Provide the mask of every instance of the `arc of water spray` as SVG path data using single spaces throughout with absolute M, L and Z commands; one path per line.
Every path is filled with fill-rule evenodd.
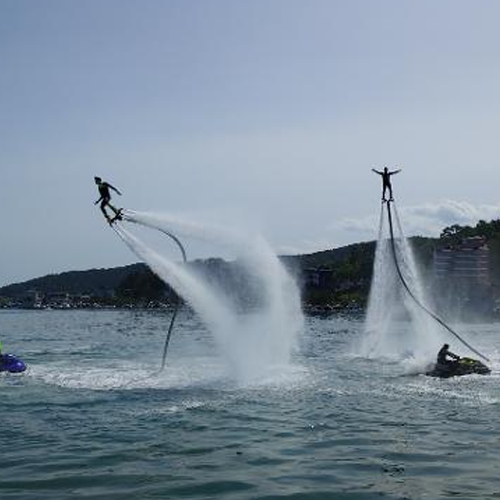
M 161 366 L 159 372 L 163 371 L 166 365 L 166 361 L 168 350 L 169 345 L 173 330 L 177 314 L 180 307 L 180 298 L 177 294 L 177 298 L 170 322 L 165 340 L 162 357 L 162 361 Z M 188 262 L 187 261 L 187 257 L 185 249 L 180 240 L 173 234 L 163 229 L 143 224 L 148 227 L 155 229 L 167 236 L 175 242 L 180 251 L 184 263 Z M 125 214 L 122 215 L 123 219 L 127 221 L 139 224 L 136 220 L 130 218 Z M 112 227 L 121 238 L 121 236 L 119 232 L 113 225 Z
M 403 286 L 409 295 L 419 307 L 449 332 L 453 335 L 470 350 L 488 362 L 491 361 L 467 342 L 456 332 L 450 327 L 440 318 L 417 298 L 408 285 L 401 270 L 397 256 L 394 234 L 391 207 L 391 201 L 386 202 L 388 215 L 392 253 L 395 266 L 398 276 Z M 383 208 L 384 204 L 382 204 L 382 212 Z

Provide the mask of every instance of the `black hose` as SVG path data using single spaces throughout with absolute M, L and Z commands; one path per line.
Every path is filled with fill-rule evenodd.
M 419 307 L 449 332 L 453 335 L 469 349 L 485 360 L 489 362 L 490 360 L 465 341 L 461 336 L 450 327 L 440 318 L 420 301 L 410 289 L 402 273 L 397 256 L 394 234 L 391 207 L 391 201 L 386 202 L 387 207 L 390 232 L 391 245 L 393 257 L 397 273 L 403 286 L 409 295 Z M 382 209 L 383 211 L 383 204 Z
M 176 297 L 176 301 L 168 329 L 163 350 L 161 366 L 159 372 L 163 371 L 166 365 L 166 361 L 168 349 L 174 326 L 177 314 L 181 303 L 179 295 L 177 293 Z M 134 223 L 143 225 L 150 228 L 155 229 L 169 237 L 176 243 L 181 253 L 184 264 L 187 260 L 186 252 L 184 247 L 178 238 L 173 234 L 167 231 L 145 223 L 139 222 L 132 218 L 125 215 L 123 215 L 123 219 Z
M 180 298 L 178 294 L 176 294 L 177 299 L 168 330 L 164 346 L 162 358 L 162 362 L 160 372 L 165 368 L 168 348 L 174 325 L 177 314 L 181 303 Z M 183 258 L 183 262 L 186 263 L 187 259 L 185 250 L 182 244 L 178 238 L 174 235 L 162 229 L 156 228 L 159 231 L 168 236 L 176 243 L 180 250 Z

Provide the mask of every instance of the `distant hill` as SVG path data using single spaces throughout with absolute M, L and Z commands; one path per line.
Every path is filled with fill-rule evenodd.
M 302 290 L 304 303 L 313 305 L 336 304 L 342 306 L 354 303 L 363 306 L 367 297 L 371 280 L 375 248 L 375 242 L 371 241 L 303 255 L 280 257 L 284 264 L 298 280 Z M 139 263 L 131 265 L 107 269 L 93 269 L 85 271 L 75 271 L 53 274 L 0 288 L 0 297 L 15 298 L 32 291 L 40 292 L 46 294 L 61 292 L 76 295 L 86 294 L 96 297 L 115 297 L 118 303 L 135 303 L 159 300 L 172 294 L 171 289 L 155 276 L 145 264 Z M 258 283 L 253 283 L 241 271 L 236 264 L 213 258 L 188 263 L 219 287 L 228 290 L 250 302 L 258 293 Z M 413 243 L 419 260 L 424 263 L 430 261 L 436 241 L 428 238 L 413 238 Z
M 334 305 L 338 307 L 355 306 L 365 307 L 367 301 L 372 279 L 376 241 L 358 243 L 334 249 L 284 259 L 292 269 L 298 269 L 302 284 L 303 304 L 311 306 L 330 306 Z M 417 261 L 422 269 L 428 269 L 432 260 L 433 251 L 437 243 L 437 239 L 420 237 L 411 237 L 410 241 Z
M 289 269 L 300 285 L 304 306 L 312 306 L 341 308 L 348 306 L 363 307 L 366 303 L 372 278 L 376 242 L 371 241 L 308 254 L 280 257 L 285 266 Z M 152 303 L 162 304 L 171 300 L 175 295 L 171 288 L 163 283 L 145 264 L 138 263 L 132 265 L 107 269 L 95 269 L 54 274 L 0 288 L 0 306 L 14 302 L 22 295 L 34 291 L 44 294 L 64 293 L 74 295 L 88 295 L 102 299 L 93 303 L 121 306 L 139 306 Z M 493 289 L 500 299 L 500 219 L 489 222 L 479 221 L 475 227 L 455 225 L 445 228 L 439 238 L 411 237 L 410 241 L 420 270 L 425 273 L 432 271 L 433 251 L 439 247 L 451 248 L 462 240 L 476 235 L 486 238 L 490 248 L 490 270 Z M 237 262 L 228 262 L 218 258 L 193 261 L 188 264 L 215 286 L 225 291 L 238 302 L 253 305 L 260 295 L 260 283 L 244 272 Z
M 0 296 L 13 297 L 21 295 L 29 291 L 35 290 L 43 293 L 66 292 L 72 294 L 87 294 L 99 296 L 104 295 L 106 291 L 115 290 L 128 276 L 138 273 L 148 272 L 148 268 L 143 262 L 131 265 L 107 269 L 94 269 L 82 271 L 71 271 L 58 274 L 53 274 L 29 280 L 21 283 L 11 284 L 0 288 Z

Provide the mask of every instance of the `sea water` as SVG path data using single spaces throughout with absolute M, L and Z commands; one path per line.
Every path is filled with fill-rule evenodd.
M 493 374 L 440 380 L 409 372 L 404 362 L 360 358 L 355 347 L 365 333 L 363 318 L 340 317 L 308 318 L 296 352 L 288 365 L 266 370 L 247 384 L 235 378 L 213 338 L 196 315 L 182 310 L 173 336 L 165 371 L 158 374 L 169 311 L 0 311 L 0 330 L 5 352 L 15 352 L 30 366 L 23 375 L 1 374 L 0 493 L 1 500 L 134 499 L 294 499 L 491 499 L 500 497 L 500 354 L 497 349 L 500 324 L 461 326 L 475 346 L 492 357 Z

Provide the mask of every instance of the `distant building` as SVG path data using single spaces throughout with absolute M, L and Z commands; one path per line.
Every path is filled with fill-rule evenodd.
M 91 306 L 93 302 L 92 300 L 92 296 L 88 294 L 78 294 L 80 295 L 75 295 L 71 296 L 71 303 L 73 307 L 79 307 L 86 308 Z
M 483 314 L 493 309 L 493 298 L 490 265 L 490 249 L 484 237 L 477 236 L 464 239 L 458 244 L 451 247 L 436 249 L 433 256 L 433 271 L 436 294 L 436 300 L 441 307 L 451 309 L 454 314 L 462 313 L 468 315 L 473 311 Z
M 65 292 L 50 292 L 45 294 L 44 303 L 46 306 L 57 308 L 71 308 L 71 299 L 69 293 Z
M 472 237 L 464 240 L 457 246 L 449 248 L 435 249 L 433 263 L 434 275 L 437 279 L 444 280 L 450 280 L 472 286 L 488 286 L 491 284 L 489 263 L 490 255 L 490 250 L 484 237 Z

